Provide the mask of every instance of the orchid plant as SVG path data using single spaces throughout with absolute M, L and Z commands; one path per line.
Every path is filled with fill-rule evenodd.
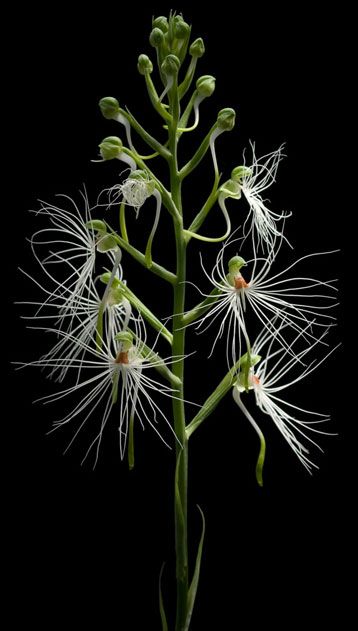
M 35 307 L 30 327 L 54 333 L 55 343 L 45 355 L 30 364 L 49 370 L 50 377 L 67 386 L 41 400 L 46 403 L 76 397 L 76 404 L 53 426 L 76 425 L 71 444 L 85 426 L 95 428 L 83 456 L 97 462 L 107 423 L 118 425 L 120 455 L 133 468 L 135 461 L 134 438 L 137 424 L 150 426 L 165 445 L 175 449 L 176 463 L 174 481 L 176 574 L 177 596 L 175 628 L 169 624 L 160 585 L 159 604 L 162 629 L 189 630 L 199 579 L 205 527 L 204 515 L 200 509 L 203 526 L 192 571 L 188 559 L 188 448 L 193 434 L 231 391 L 234 415 L 240 410 L 258 434 L 260 446 L 256 467 L 257 482 L 262 485 L 266 444 L 262 427 L 269 416 L 305 468 L 310 470 L 317 465 L 309 450 L 317 441 L 329 417 L 286 400 L 284 391 L 312 373 L 333 351 L 326 340 L 335 321 L 330 310 L 335 305 L 335 281 L 303 277 L 299 269 L 303 259 L 313 263 L 318 254 L 310 254 L 275 271 L 284 248 L 291 248 L 283 231 L 289 213 L 272 211 L 264 194 L 275 181 L 284 147 L 258 158 L 254 143 L 225 181 L 219 169 L 216 147 L 218 136 L 235 128 L 235 111 L 229 107 L 221 110 L 186 164 L 181 164 L 179 143 L 199 126 L 202 102 L 214 94 L 215 77 L 207 75 L 196 77 L 197 62 L 205 53 L 203 39 L 191 40 L 191 28 L 179 14 L 154 18 L 149 39 L 157 61 L 157 74 L 148 55 L 140 54 L 137 69 L 144 79 L 148 96 L 166 136 L 162 142 L 150 134 L 132 114 L 113 97 L 102 98 L 99 105 L 104 117 L 119 135 L 105 137 L 99 145 L 100 161 L 125 163 L 117 183 L 101 192 L 93 208 L 84 193 L 78 205 L 65 196 L 61 205 L 43 204 L 34 215 L 45 220 L 46 227 L 36 231 L 30 245 L 44 280 L 33 279 L 44 299 L 27 303 Z M 195 325 L 197 332 L 212 331 L 212 344 L 205 354 L 210 356 L 224 337 L 226 349 L 222 380 L 203 403 L 186 401 L 184 386 L 184 364 L 192 349 L 186 347 L 186 329 Z M 131 258 L 173 289 L 173 304 L 170 318 L 152 312 L 126 281 L 126 269 Z M 188 246 L 197 241 L 219 249 L 213 270 L 207 270 L 202 261 L 204 287 L 199 289 L 198 305 L 187 307 L 186 296 Z M 181 190 L 206 155 L 211 157 L 213 181 L 200 210 L 188 226 Z M 127 228 L 126 217 L 129 206 L 139 217 L 152 197 L 155 202 L 154 220 L 143 251 L 136 246 Z M 176 251 L 176 266 L 173 271 L 160 264 L 160 241 L 157 234 L 163 212 L 171 215 Z M 208 214 L 217 206 L 225 227 L 212 237 L 201 231 Z M 227 199 L 239 201 L 242 227 L 231 219 Z M 167 167 L 169 186 L 158 179 L 156 164 L 161 159 Z M 172 401 L 172 418 L 162 410 L 161 396 Z M 138 138 L 150 148 L 147 156 L 137 151 Z M 118 222 L 111 221 L 109 209 L 118 209 Z M 160 354 L 159 343 L 167 345 L 167 353 Z M 246 408 L 252 390 L 254 397 Z M 198 390 L 198 399 L 206 395 Z

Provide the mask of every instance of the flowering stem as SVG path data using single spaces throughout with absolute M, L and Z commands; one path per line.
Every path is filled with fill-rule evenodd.
M 177 397 L 173 399 L 173 407 L 174 427 L 178 440 L 176 447 L 176 461 L 174 503 L 175 533 L 176 565 L 177 597 L 176 622 L 175 631 L 184 631 L 186 622 L 188 598 L 188 548 L 187 525 L 187 496 L 188 474 L 188 442 L 186 438 L 183 382 L 184 372 L 184 359 L 173 364 L 173 372 L 180 381 L 180 386 Z M 174 356 L 184 356 L 185 330 L 182 325 L 182 314 L 185 310 L 186 249 L 186 245 L 183 233 L 182 221 L 181 184 L 178 172 L 177 161 L 177 131 L 179 115 L 179 108 L 177 87 L 175 84 L 171 98 L 172 122 L 169 126 L 169 146 L 172 157 L 169 163 L 170 167 L 171 193 L 175 204 L 180 214 L 180 221 L 174 221 L 174 225 L 176 244 L 176 282 L 174 286 L 173 331 L 173 338 L 172 351 Z

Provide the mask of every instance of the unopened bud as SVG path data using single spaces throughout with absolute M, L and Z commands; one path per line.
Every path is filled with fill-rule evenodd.
M 153 28 L 158 28 L 164 33 L 166 33 L 168 30 L 168 21 L 166 17 L 164 16 L 160 16 L 154 19 L 152 24 Z
M 212 95 L 215 89 L 215 83 L 216 79 L 212 76 L 208 75 L 205 75 L 197 79 L 196 86 L 199 95 L 206 98 Z
M 154 28 L 151 33 L 149 39 L 150 44 L 155 48 L 157 48 L 161 46 L 164 40 L 164 36 L 163 31 L 159 28 Z
M 176 55 L 170 54 L 165 57 L 161 66 L 161 68 L 162 72 L 167 76 L 173 76 L 177 74 L 179 70 L 180 66 L 180 61 L 179 59 Z
M 218 128 L 226 131 L 230 131 L 234 128 L 236 115 L 235 111 L 231 108 L 223 108 L 218 114 L 217 118 Z
M 189 24 L 186 23 L 180 15 L 176 15 L 174 19 L 174 36 L 178 39 L 182 40 L 189 36 L 191 30 Z
M 114 136 L 110 136 L 103 139 L 99 146 L 100 150 L 100 154 L 104 160 L 109 160 L 114 159 L 119 157 L 122 152 L 123 148 L 122 142 L 119 138 Z
M 102 115 L 107 119 L 111 119 L 115 118 L 119 111 L 119 104 L 118 100 L 112 97 L 105 97 L 99 100 L 99 106 L 101 110 Z
M 202 38 L 197 38 L 191 45 L 189 49 L 189 52 L 192 57 L 200 58 L 204 55 L 205 51 L 205 47 L 204 42 Z
M 143 75 L 147 74 L 151 74 L 153 70 L 153 65 L 151 61 L 147 55 L 143 54 L 141 54 L 140 56 L 139 54 L 137 66 L 139 73 Z

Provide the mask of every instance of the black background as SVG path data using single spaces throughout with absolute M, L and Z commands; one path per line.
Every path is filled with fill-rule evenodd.
M 11 375 L 5 395 L 12 401 L 5 416 L 5 486 L 8 497 L 10 572 L 8 583 L 13 597 L 12 620 L 48 629 L 59 623 L 85 628 L 91 622 L 101 629 L 158 629 L 157 578 L 162 561 L 167 560 L 165 597 L 171 608 L 173 560 L 172 482 L 174 457 L 149 431 L 137 433 L 137 464 L 131 474 L 120 460 L 113 429 L 107 433 L 98 467 L 92 472 L 91 461 L 79 466 L 91 434 L 85 431 L 70 453 L 62 455 L 71 434 L 45 434 L 62 410 L 31 403 L 33 399 L 53 390 L 40 373 L 31 369 Z M 334 437 L 321 440 L 325 455 L 316 454 L 320 469 L 311 477 L 303 470 L 280 435 L 267 423 L 268 447 L 264 489 L 258 489 L 254 477 L 257 437 L 239 416 L 229 396 L 192 439 L 190 473 L 190 523 L 193 545 L 199 536 L 198 502 L 207 517 L 207 536 L 197 603 L 192 628 L 245 629 L 274 624 L 278 628 L 290 628 L 292 624 L 322 624 L 336 616 L 346 616 L 346 575 L 351 556 L 351 429 L 352 417 L 343 412 L 341 371 L 342 351 L 296 391 L 303 407 L 332 412 Z M 7 49 L 10 67 L 4 133 L 9 132 L 8 149 L 9 176 L 6 212 L 12 227 L 3 226 L 10 300 L 8 328 L 3 330 L 10 360 L 34 359 L 46 348 L 44 338 L 31 336 L 20 319 L 21 307 L 12 305 L 14 300 L 28 299 L 33 287 L 16 270 L 17 265 L 33 270 L 25 238 L 33 232 L 33 217 L 26 212 L 39 198 L 52 201 L 55 193 L 77 194 L 84 182 L 93 200 L 100 189 L 116 183 L 118 165 L 89 163 L 97 155 L 97 145 L 104 135 L 122 134 L 122 128 L 102 119 L 96 104 L 101 96 L 114 95 L 153 130 L 156 121 L 146 100 L 143 78 L 135 71 L 138 53 L 153 53 L 147 41 L 152 15 L 166 14 L 171 5 L 160 3 L 145 10 L 133 5 L 87 9 L 78 17 L 68 7 L 22 11 L 20 31 L 16 16 L 7 23 L 16 40 L 16 57 Z M 218 77 L 215 95 L 201 106 L 202 130 L 209 128 L 220 107 L 233 106 L 239 115 L 237 128 L 217 141 L 220 169 L 228 176 L 250 138 L 256 141 L 258 153 L 266 153 L 286 141 L 287 158 L 280 169 L 279 183 L 270 193 L 273 207 L 294 210 L 287 229 L 297 254 L 343 247 L 343 223 L 336 184 L 336 166 L 341 156 L 342 118 L 337 109 L 343 88 L 342 60 L 336 53 L 343 26 L 328 14 L 313 15 L 305 4 L 267 10 L 228 5 L 203 12 L 180 3 L 176 7 L 193 26 L 193 37 L 203 36 L 208 51 L 199 64 L 199 73 Z M 203 398 L 221 376 L 225 360 L 221 349 L 209 363 L 205 349 L 212 335 L 198 338 L 190 331 L 189 344 L 201 350 L 190 360 L 187 374 L 188 398 Z M 159 279 L 149 290 L 148 275 L 127 259 L 129 283 L 162 315 L 169 315 L 170 294 Z M 203 173 L 206 162 L 187 195 L 188 216 L 204 197 L 210 183 Z M 342 254 L 318 262 L 314 273 L 330 278 L 343 270 Z M 168 221 L 163 225 L 159 259 L 170 262 L 173 253 Z M 203 283 L 196 244 L 190 249 L 192 279 Z M 129 223 L 132 231 L 150 226 L 151 214 Z M 223 228 L 217 215 L 204 226 L 208 234 Z M 202 131 L 187 141 L 183 154 L 189 156 Z M 209 264 L 216 254 L 215 246 L 207 257 Z M 292 255 L 286 249 L 281 263 Z M 189 302 L 197 297 L 190 288 Z

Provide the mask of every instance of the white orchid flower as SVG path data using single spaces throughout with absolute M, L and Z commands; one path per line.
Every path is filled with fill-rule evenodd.
M 43 204 L 36 214 L 44 215 L 49 221 L 50 226 L 35 232 L 31 239 L 31 245 L 35 257 L 46 277 L 54 286 L 53 292 L 49 293 L 43 306 L 60 301 L 62 302 L 62 313 L 75 313 L 77 302 L 81 296 L 89 296 L 96 259 L 97 252 L 105 253 L 112 263 L 117 259 L 120 278 L 122 274 L 120 266 L 120 252 L 113 237 L 107 233 L 107 228 L 102 221 L 92 219 L 92 212 L 86 195 L 82 193 L 82 203 L 80 208 L 69 196 L 60 196 L 69 202 L 69 209 L 61 208 L 51 204 Z M 43 258 L 37 251 L 43 246 L 50 250 L 50 254 Z
M 273 152 L 256 159 L 255 152 L 255 144 L 251 142 L 252 160 L 250 165 L 246 165 L 245 156 L 244 157 L 244 165 L 237 167 L 232 171 L 231 178 L 240 184 L 241 190 L 245 197 L 250 207 L 250 213 L 244 225 L 244 231 L 247 237 L 251 233 L 254 248 L 256 251 L 259 247 L 270 255 L 274 247 L 277 238 L 282 238 L 282 229 L 278 227 L 278 223 L 284 221 L 291 213 L 276 213 L 267 206 L 267 200 L 263 198 L 263 193 L 275 182 L 278 166 L 283 157 L 283 145 Z
M 137 419 L 143 428 L 148 423 L 165 444 L 170 446 L 157 426 L 160 419 L 175 433 L 161 408 L 151 395 L 162 394 L 173 398 L 175 391 L 146 373 L 151 369 L 164 366 L 177 360 L 173 358 L 161 358 L 147 346 L 145 328 L 141 319 L 133 320 L 134 332 L 122 331 L 114 334 L 111 330 L 106 330 L 106 339 L 102 339 L 102 347 L 90 344 L 64 331 L 58 331 L 59 336 L 63 338 L 65 345 L 73 344 L 81 350 L 81 356 L 45 357 L 25 365 L 37 366 L 61 371 L 74 370 L 78 373 L 76 382 L 71 386 L 55 394 L 38 399 L 44 403 L 57 402 L 73 394 L 77 395 L 78 401 L 68 414 L 54 423 L 54 429 L 65 426 L 76 419 L 79 423 L 76 431 L 66 450 L 70 447 L 77 436 L 90 419 L 99 421 L 92 440 L 82 461 L 86 460 L 91 451 L 95 452 L 94 467 L 97 463 L 103 433 L 115 405 L 119 407 L 112 419 L 118 425 L 120 454 L 123 459 L 129 437 L 129 464 L 133 467 L 133 424 Z
M 246 341 L 248 347 L 247 319 L 251 317 L 250 310 L 270 334 L 277 336 L 277 341 L 287 349 L 287 345 L 280 331 L 280 324 L 285 323 L 298 333 L 304 331 L 304 336 L 307 341 L 313 342 L 317 339 L 315 327 L 326 326 L 336 319 L 326 311 L 336 305 L 334 293 L 338 290 L 332 285 L 336 280 L 322 281 L 311 277 L 291 276 L 289 272 L 302 262 L 331 252 L 316 253 L 304 256 L 286 266 L 282 271 L 273 273 L 274 257 L 260 258 L 254 252 L 254 258 L 246 263 L 242 257 L 237 255 L 229 259 L 226 265 L 226 251 L 236 240 L 225 243 L 218 255 L 211 275 L 206 271 L 202 261 L 203 271 L 215 290 L 215 295 L 201 293 L 206 299 L 202 307 L 208 310 L 197 321 L 197 329 L 204 331 L 214 323 L 219 321 L 219 329 L 212 348 L 212 353 L 219 338 L 226 334 L 227 358 L 229 366 L 236 362 L 242 351 L 242 336 Z M 247 266 L 248 272 L 242 270 Z
M 240 372 L 233 388 L 233 396 L 235 401 L 252 425 L 260 437 L 261 447 L 257 468 L 258 481 L 262 484 L 262 471 L 265 449 L 265 443 L 262 432 L 258 425 L 242 401 L 242 393 L 248 390 L 253 390 L 257 407 L 265 414 L 271 417 L 274 423 L 286 440 L 305 468 L 310 472 L 313 468 L 318 468 L 317 464 L 311 458 L 307 443 L 323 451 L 312 437 L 312 434 L 332 435 L 316 427 L 330 419 L 329 415 L 305 409 L 300 405 L 296 405 L 285 400 L 281 395 L 286 389 L 312 374 L 338 347 L 333 348 L 321 359 L 314 359 L 307 365 L 303 361 L 327 333 L 327 329 L 313 344 L 305 345 L 303 349 L 299 351 L 299 345 L 303 340 L 303 334 L 298 334 L 289 345 L 289 350 L 278 343 L 278 333 L 288 328 L 287 324 L 281 322 L 277 333 L 274 337 L 267 328 L 263 328 L 252 347 L 251 364 L 247 376 L 245 369 Z

